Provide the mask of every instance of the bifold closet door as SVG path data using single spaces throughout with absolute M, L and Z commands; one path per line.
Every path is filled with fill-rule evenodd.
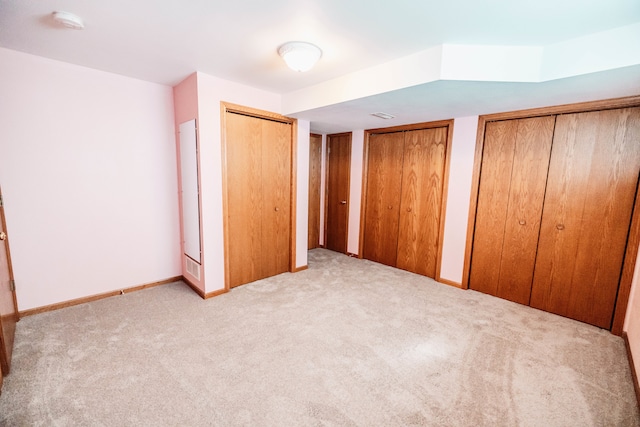
M 528 305 L 531 291 L 548 168 L 554 130 L 555 116 L 491 122 L 486 124 L 481 168 L 469 288 L 520 303 Z
M 396 267 L 434 278 L 436 271 L 441 212 L 447 138 L 447 127 L 408 131 L 404 132 L 404 150 L 402 170 L 401 199 L 399 214 L 399 224 Z
M 232 287 L 258 280 L 262 274 L 261 216 L 263 209 L 262 190 L 260 185 L 262 173 L 262 125 L 261 120 L 256 118 L 234 113 L 226 113 L 226 126 L 227 142 L 226 146 L 228 199 L 228 212 L 227 225 L 229 236 L 229 250 L 227 254 L 229 262 L 229 286 Z
M 262 278 L 276 275 L 288 271 L 290 260 L 291 200 L 291 124 L 262 119 L 262 140 L 263 144 L 261 181 L 263 198 L 262 233 Z
M 404 132 L 373 134 L 369 136 L 365 217 L 363 244 L 363 257 L 370 260 L 392 266 L 396 266 L 399 219 L 399 211 L 401 199 L 403 157 L 404 149 Z
M 0 191 L 0 389 L 2 382 L 2 374 L 6 375 L 10 373 L 12 355 L 16 329 L 16 323 L 19 319 L 19 315 L 16 297 L 15 288 L 13 284 L 13 274 L 9 244 L 9 239 L 2 200 L 2 195 Z
M 233 287 L 284 272 L 288 271 L 290 255 L 290 226 L 291 128 L 290 124 L 235 113 L 226 112 L 226 144 L 227 215 L 228 246 L 229 286 Z
M 621 109 L 561 115 L 557 119 L 536 263 L 531 300 L 531 306 L 592 324 L 606 329 L 610 329 L 640 171 L 640 108 Z

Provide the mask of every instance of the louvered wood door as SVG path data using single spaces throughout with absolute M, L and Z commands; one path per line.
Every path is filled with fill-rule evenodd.
M 320 246 L 320 221 L 321 199 L 321 173 L 322 151 L 322 135 L 310 134 L 309 161 L 309 192 L 308 215 L 308 249 L 313 249 Z
M 404 131 L 404 147 L 402 171 L 401 198 L 399 214 L 397 253 L 396 267 L 434 278 L 436 271 L 444 174 L 447 137 L 447 127 Z
M 491 122 L 486 124 L 476 217 L 470 279 L 470 288 L 482 292 L 527 305 L 530 298 L 549 161 L 553 136 L 555 117 L 543 117 Z
M 351 134 L 343 134 L 327 135 L 327 142 L 328 151 L 327 160 L 327 198 L 325 248 L 342 253 L 347 253 L 348 221 L 348 209 L 351 159 Z
M 284 272 L 289 270 L 291 217 L 290 213 L 291 181 L 291 125 L 284 123 L 236 113 L 227 112 L 225 117 L 226 123 L 226 147 L 227 213 L 229 286 L 233 287 Z
M 403 158 L 404 154 L 404 132 L 394 132 L 396 133 L 374 134 L 370 135 L 368 145 L 368 157 L 366 199 L 363 240 L 363 257 L 367 259 L 392 266 L 396 266 L 399 219 L 399 213 L 401 198 Z
M 623 109 L 562 115 L 557 118 L 537 257 L 531 299 L 531 306 L 609 329 L 611 324 L 640 170 L 640 108 Z

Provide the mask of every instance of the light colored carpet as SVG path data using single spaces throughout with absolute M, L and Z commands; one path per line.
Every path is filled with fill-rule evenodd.
M 6 379 L 0 401 L 0 424 L 10 426 L 112 426 L 209 425 L 232 426 L 638 426 L 640 421 L 623 341 L 607 331 L 471 291 L 459 290 L 417 275 L 320 249 L 310 251 L 309 271 L 282 275 L 243 286 L 205 302 L 180 282 L 21 319 L 18 325 L 12 372 Z

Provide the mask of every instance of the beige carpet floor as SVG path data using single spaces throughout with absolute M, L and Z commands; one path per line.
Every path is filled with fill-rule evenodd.
M 230 293 L 205 301 L 180 282 L 24 318 L 18 324 L 12 372 L 6 379 L 0 401 L 0 426 L 482 426 L 639 426 L 640 419 L 622 339 L 598 328 L 471 291 L 462 291 L 417 275 L 320 249 L 310 251 L 309 270 L 294 274 L 285 274 L 236 288 Z

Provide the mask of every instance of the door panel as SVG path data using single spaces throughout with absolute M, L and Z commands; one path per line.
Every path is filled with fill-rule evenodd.
M 500 259 L 503 246 L 511 180 L 515 150 L 514 141 L 516 137 L 518 124 L 516 119 L 507 121 L 491 122 L 486 124 L 477 206 L 472 258 L 469 285 L 471 289 L 492 295 L 497 296 L 500 273 Z
M 399 219 L 399 213 L 401 194 L 404 144 L 404 132 L 373 134 L 369 137 L 366 199 L 363 250 L 363 257 L 370 260 L 393 266 L 396 266 Z
M 401 202 L 399 213 L 399 224 L 397 254 L 397 267 L 430 277 L 435 279 L 439 236 L 447 136 L 447 127 L 408 131 L 404 133 L 404 157 L 402 169 Z
M 8 239 L 8 235 L 4 213 L 4 209 L 1 202 L 2 196 L 0 192 L 0 366 L 1 370 L 0 379 L 2 374 L 6 375 L 10 372 L 10 368 L 16 325 L 18 318 L 17 302 L 15 293 L 12 289 L 11 282 L 13 278 Z
M 471 279 L 471 288 L 523 304 L 529 304 L 545 190 L 555 120 L 552 116 L 488 123 L 486 129 L 480 191 L 477 215 L 480 220 L 476 222 Z
M 546 184 L 555 120 L 554 116 L 518 120 L 518 127 L 516 135 L 514 159 L 512 171 L 502 253 L 500 265 L 500 275 L 497 296 L 523 304 L 529 304 L 531 291 Z
M 640 169 L 640 108 L 625 109 L 563 115 L 558 117 L 550 166 L 546 198 L 541 227 L 539 247 L 531 298 L 531 306 L 609 329 L 611 323 Z
M 290 262 L 290 233 L 291 155 L 291 125 L 284 123 L 267 120 L 262 120 L 262 175 L 261 180 L 263 196 L 262 235 L 262 274 L 260 278 L 268 277 L 288 271 Z
M 327 135 L 328 154 L 327 159 L 327 210 L 325 248 L 342 253 L 347 253 L 349 187 L 350 179 L 351 151 L 351 134 Z
M 226 155 L 227 159 L 228 215 L 227 221 L 230 242 L 227 255 L 229 259 L 229 286 L 233 287 L 257 280 L 262 277 L 261 222 L 261 216 L 263 212 L 263 203 L 260 183 L 262 174 L 262 124 L 260 119 L 235 113 L 226 113 Z
M 321 173 L 322 151 L 322 135 L 311 134 L 310 139 L 309 158 L 309 195 L 308 218 L 308 249 L 313 249 L 319 247 L 320 226 L 321 192 Z

